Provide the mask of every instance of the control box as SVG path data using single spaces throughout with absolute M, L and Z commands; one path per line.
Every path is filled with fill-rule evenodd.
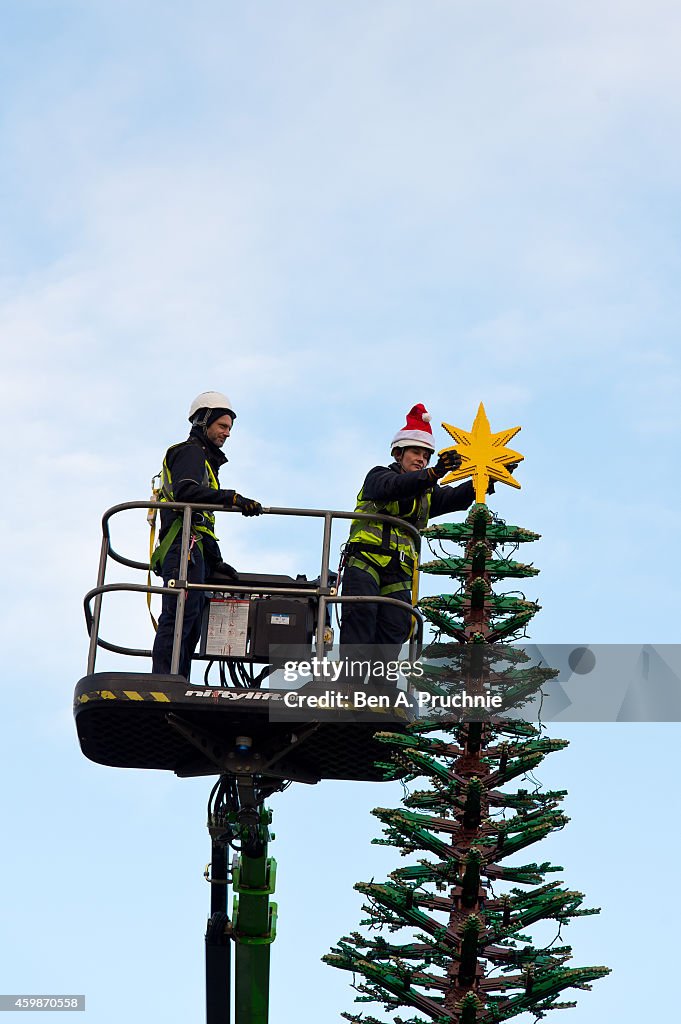
M 301 577 L 242 575 L 238 579 L 239 584 L 254 588 L 252 593 L 216 592 L 209 596 L 204 608 L 198 657 L 206 660 L 237 659 L 241 661 L 268 664 L 272 659 L 271 647 L 297 648 L 300 658 L 310 656 L 316 627 L 318 601 L 316 597 L 291 594 L 265 594 L 256 590 L 258 584 L 294 589 L 309 589 L 318 583 Z M 330 625 L 330 609 L 327 608 L 327 625 Z

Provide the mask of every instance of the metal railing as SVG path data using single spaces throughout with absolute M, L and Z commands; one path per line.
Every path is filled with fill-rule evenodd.
M 410 533 L 415 541 L 416 565 L 420 554 L 420 535 L 417 529 L 402 519 L 382 514 L 278 507 L 263 507 L 263 514 L 323 519 L 321 568 L 317 586 L 303 587 L 269 586 L 261 583 L 246 585 L 231 582 L 194 584 L 188 581 L 187 572 L 193 512 L 233 511 L 220 506 L 193 503 L 140 501 L 119 504 L 107 509 L 102 518 L 102 535 L 97 583 L 84 597 L 84 611 L 90 640 L 86 673 L 94 673 L 97 648 L 130 656 L 151 657 L 151 650 L 130 648 L 108 642 L 99 636 L 103 595 L 115 592 L 138 592 L 148 594 L 170 594 L 177 602 L 170 674 L 178 674 L 187 593 L 190 589 L 219 593 L 277 595 L 316 598 L 318 603 L 315 640 L 318 657 L 324 650 L 324 635 L 327 605 L 332 604 L 356 603 L 393 604 L 407 611 L 405 602 L 390 597 L 374 596 L 339 596 L 336 587 L 329 584 L 331 529 L 333 520 L 369 520 L 390 523 Z M 128 567 L 149 572 L 149 563 L 131 559 L 115 551 L 111 543 L 110 522 L 116 514 L 135 509 L 176 510 L 182 517 L 179 577 L 165 586 L 126 583 L 105 584 L 108 558 Z M 413 606 L 410 610 L 415 628 L 411 631 L 409 651 L 411 660 L 421 648 L 423 636 L 423 616 Z

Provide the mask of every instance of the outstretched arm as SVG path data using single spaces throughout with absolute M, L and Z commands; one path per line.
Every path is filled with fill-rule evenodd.
M 466 510 L 475 501 L 475 493 L 472 481 L 468 480 L 455 487 L 447 485 L 443 486 L 436 486 L 433 491 L 430 514 L 432 518 L 456 511 Z
M 423 470 L 412 472 L 399 472 L 392 467 L 376 466 L 368 473 L 363 486 L 363 492 L 366 499 L 381 503 L 413 497 L 422 494 L 427 488 L 431 487 L 433 482 L 427 470 Z

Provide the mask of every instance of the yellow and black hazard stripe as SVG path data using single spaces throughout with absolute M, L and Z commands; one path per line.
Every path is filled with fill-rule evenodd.
M 162 691 L 155 691 L 123 690 L 119 691 L 105 690 L 98 690 L 76 696 L 75 705 L 80 705 L 85 704 L 91 701 L 108 700 L 133 701 L 143 701 L 161 703 L 169 703 L 172 699 L 168 694 Z

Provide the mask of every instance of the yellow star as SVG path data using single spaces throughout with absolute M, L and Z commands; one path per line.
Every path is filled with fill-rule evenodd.
M 500 481 L 516 488 L 521 486 L 513 477 L 507 468 L 508 463 L 520 463 L 525 456 L 505 446 L 520 430 L 520 426 L 493 434 L 482 402 L 481 402 L 470 433 L 446 423 L 442 423 L 443 428 L 452 436 L 459 447 L 453 446 L 446 450 L 458 451 L 462 459 L 461 466 L 448 474 L 440 481 L 444 484 L 471 476 L 474 484 L 476 503 L 485 503 L 489 480 Z

